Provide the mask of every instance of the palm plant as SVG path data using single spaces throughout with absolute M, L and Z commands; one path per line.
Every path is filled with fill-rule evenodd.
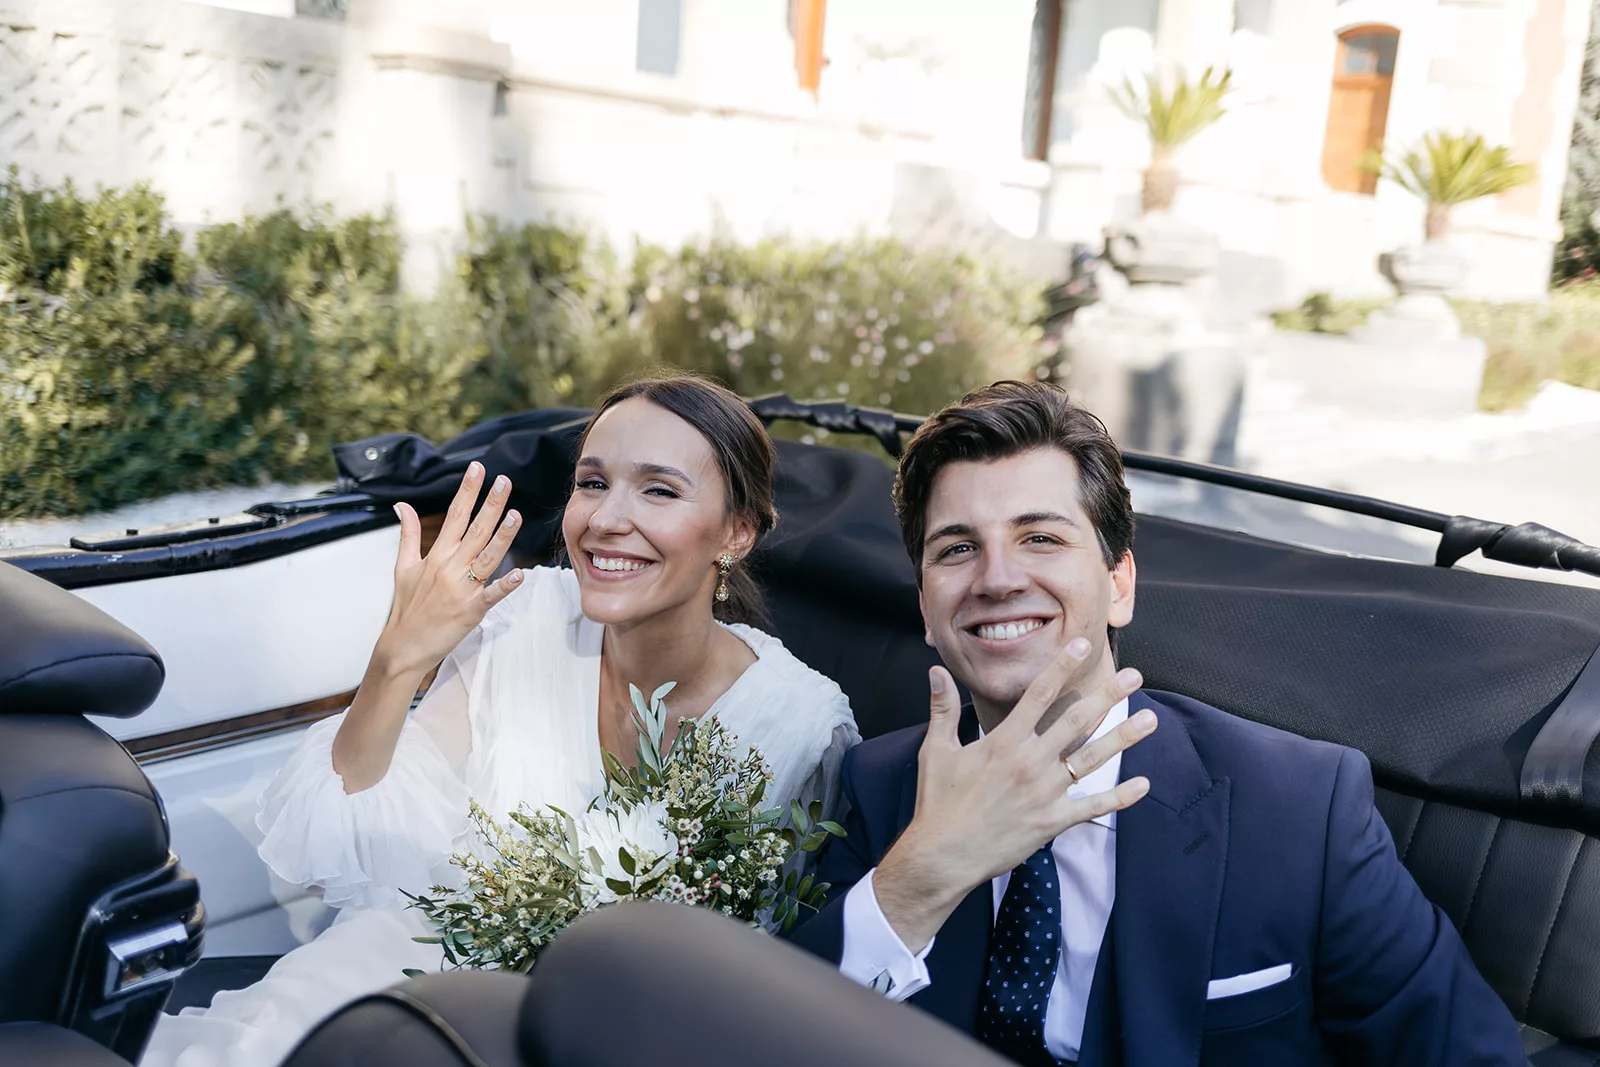
M 1197 81 L 1190 82 L 1181 72 L 1170 82 L 1153 73 L 1146 74 L 1142 87 L 1129 77 L 1109 92 L 1113 104 L 1128 117 L 1143 124 L 1152 140 L 1152 161 L 1144 174 L 1140 205 L 1145 213 L 1170 209 L 1177 190 L 1178 172 L 1170 159 L 1176 149 L 1219 120 L 1225 112 L 1224 99 L 1231 88 L 1231 69 L 1219 72 L 1208 66 Z
M 1501 193 L 1534 180 L 1537 171 L 1532 165 L 1513 162 L 1507 146 L 1488 144 L 1482 134 L 1436 131 L 1426 134 L 1419 145 L 1393 156 L 1375 150 L 1363 164 L 1363 168 L 1397 184 L 1426 204 L 1425 239 L 1431 241 L 1443 238 L 1449 233 L 1451 208 L 1459 204 Z

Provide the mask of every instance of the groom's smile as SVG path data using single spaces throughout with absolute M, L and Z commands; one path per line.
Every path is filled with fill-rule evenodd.
M 951 463 L 941 469 L 931 488 L 926 513 L 921 599 L 928 639 L 954 674 L 966 684 L 983 721 L 998 722 L 1057 653 L 1076 636 L 1087 637 L 1102 654 L 1088 657 L 1080 686 L 1115 668 L 1106 652 L 1106 627 L 1124 625 L 1132 617 L 1133 569 L 1131 554 L 1114 568 L 1107 565 L 1101 544 L 1080 499 L 1077 463 L 1065 452 L 1047 447 L 992 461 Z

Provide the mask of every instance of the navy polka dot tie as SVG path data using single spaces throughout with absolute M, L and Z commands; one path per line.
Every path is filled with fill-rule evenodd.
M 1043 1034 L 1047 1003 L 1055 980 L 1061 947 L 1060 886 L 1052 849 L 1047 844 L 1013 871 L 994 924 L 986 983 L 980 997 L 977 1037 L 986 1044 L 1019 1064 L 1052 1066 L 1060 1062 L 1046 1048 Z

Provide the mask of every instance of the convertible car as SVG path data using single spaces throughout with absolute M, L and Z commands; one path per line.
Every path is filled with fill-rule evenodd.
M 214 991 L 246 985 L 332 919 L 317 897 L 275 880 L 256 857 L 255 798 L 309 724 L 346 705 L 387 612 L 397 528 L 389 503 L 403 499 L 438 519 L 469 460 L 513 479 L 513 503 L 527 519 L 513 556 L 523 566 L 551 558 L 583 410 L 547 409 L 490 421 L 439 447 L 413 435 L 388 435 L 338 447 L 339 484 L 310 499 L 264 503 L 238 515 L 75 538 L 70 545 L 0 552 L 0 914 L 0 1027 L 34 1021 L 71 1031 L 135 1061 L 157 1010 L 207 1003 Z M 1372 760 L 1380 808 L 1407 868 L 1460 929 L 1480 968 L 1517 1017 L 1536 1065 L 1600 1064 L 1600 699 L 1600 580 L 1600 550 L 1534 524 L 1510 525 L 1442 514 L 1163 457 L 1127 453 L 1138 518 L 1139 607 L 1120 652 L 1155 687 L 1185 693 L 1253 720 L 1361 749 Z M 764 420 L 808 437 L 779 441 L 779 522 L 754 559 L 778 633 L 798 656 L 842 685 L 868 738 L 925 717 L 925 647 L 913 578 L 890 507 L 891 458 L 917 419 L 835 403 L 800 403 L 778 395 L 750 402 Z M 1566 583 L 1537 580 L 1540 569 L 1579 577 Z

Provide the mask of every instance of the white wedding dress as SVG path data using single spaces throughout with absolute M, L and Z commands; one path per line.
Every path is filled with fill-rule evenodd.
M 412 939 L 430 932 L 402 895 L 451 878 L 450 854 L 465 841 L 469 797 L 500 818 L 523 803 L 581 810 L 600 792 L 604 781 L 598 735 L 599 668 L 603 627 L 583 617 L 572 571 L 535 567 L 444 662 L 432 687 L 402 730 L 390 769 L 377 786 L 347 795 L 331 761 L 331 746 L 343 715 L 316 724 L 260 798 L 261 857 L 280 877 L 298 884 L 320 888 L 325 902 L 343 909 L 327 931 L 281 958 L 261 981 L 243 990 L 217 993 L 210 1007 L 161 1016 L 140 1067 L 276 1067 L 313 1026 L 347 1002 L 403 980 L 405 968 L 440 969 L 441 952 Z M 860 738 L 846 698 L 836 684 L 799 662 L 777 639 L 748 626 L 728 625 L 759 657 L 708 710 L 742 742 L 759 750 L 773 770 L 772 799 L 837 802 L 840 760 Z

